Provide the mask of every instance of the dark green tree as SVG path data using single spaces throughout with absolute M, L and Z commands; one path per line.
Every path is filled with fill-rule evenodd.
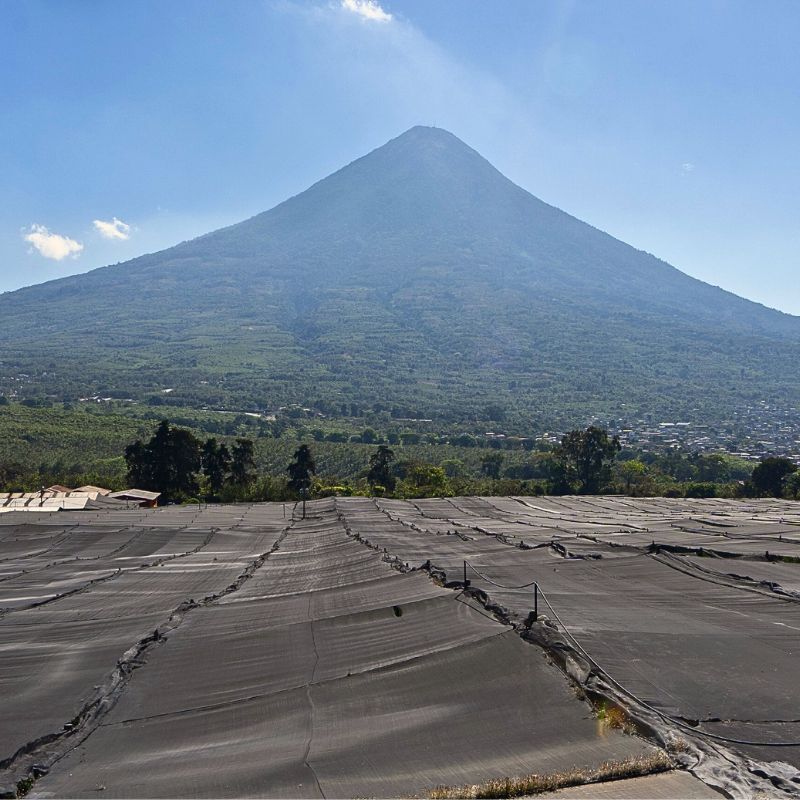
M 199 489 L 195 474 L 200 470 L 201 454 L 201 443 L 190 431 L 180 428 L 172 428 L 170 445 L 167 453 L 169 466 L 168 496 L 173 497 L 189 496 L 196 495 Z
M 361 437 L 361 442 L 367 444 L 373 444 L 378 442 L 379 438 L 376 432 L 373 428 L 367 428 L 362 431 Z
M 288 486 L 292 491 L 300 493 L 301 491 L 310 489 L 313 477 L 316 473 L 316 466 L 308 444 L 303 444 L 295 451 L 293 462 L 286 468 L 289 475 Z
M 244 438 L 237 438 L 231 452 L 230 480 L 232 484 L 238 488 L 244 488 L 255 479 L 255 471 L 254 448 L 252 440 Z
M 7 464 L 0 464 L 0 491 L 14 491 L 14 486 L 17 481 L 25 475 L 25 469 L 22 465 L 15 463 L 9 463 Z
M 145 446 L 146 458 L 150 474 L 150 488 L 154 491 L 161 491 L 165 496 L 172 495 L 173 476 L 175 472 L 173 452 L 173 436 L 168 420 L 163 420 L 160 424 L 150 442 Z
M 579 494 L 598 494 L 601 488 L 610 478 L 610 465 L 616 454 L 621 448 L 617 437 L 609 438 L 607 430 L 594 426 L 589 426 L 585 431 L 573 430 L 563 436 L 556 454 L 563 468 L 563 481 L 576 488 Z
M 450 478 L 463 477 L 465 473 L 465 464 L 459 459 L 453 458 L 442 460 L 439 466 L 444 470 L 447 477 Z
M 370 456 L 369 463 L 369 470 L 367 474 L 367 479 L 371 487 L 379 485 L 390 492 L 394 490 L 395 486 L 395 478 L 391 471 L 390 465 L 394 458 L 394 453 L 390 448 L 385 445 L 380 445 L 375 452 Z
M 575 476 L 569 474 L 565 460 L 561 458 L 557 450 L 544 454 L 541 460 L 541 468 L 547 480 L 548 494 L 558 495 L 569 494 L 575 491 L 573 484 L 569 480 Z
M 152 482 L 150 459 L 146 447 L 141 440 L 137 440 L 125 447 L 124 456 L 127 467 L 127 480 L 130 486 L 134 488 L 141 488 L 146 489 Z
M 506 418 L 506 409 L 501 404 L 493 403 L 485 406 L 482 413 L 482 418 L 488 420 L 495 422 L 503 422 Z
M 687 485 L 685 489 L 684 496 L 687 498 L 708 498 L 715 497 L 717 488 L 713 482 L 692 482 Z
M 697 478 L 699 482 L 723 483 L 731 479 L 731 472 L 729 464 L 725 456 L 719 453 L 711 454 L 695 454 L 690 457 L 690 462 L 693 463 L 697 471 Z
M 503 453 L 492 453 L 482 456 L 481 461 L 481 472 L 486 476 L 493 479 L 499 479 L 501 467 L 504 459 Z
M 138 440 L 125 449 L 125 458 L 128 468 L 128 479 L 135 487 L 160 492 L 165 500 L 195 495 L 198 491 L 196 475 L 201 465 L 201 443 L 190 431 L 180 428 L 170 427 L 168 420 L 163 420 L 149 442 L 145 444 Z
M 754 469 L 751 476 L 751 484 L 757 494 L 763 496 L 782 497 L 785 479 L 799 468 L 792 461 L 784 457 L 766 457 Z
M 209 438 L 203 446 L 201 457 L 203 473 L 207 479 L 210 492 L 214 496 L 218 496 L 224 485 L 231 467 L 231 455 L 225 443 L 219 444 L 215 438 Z
M 800 469 L 784 477 L 784 485 L 785 493 L 793 499 L 797 500 L 800 493 Z

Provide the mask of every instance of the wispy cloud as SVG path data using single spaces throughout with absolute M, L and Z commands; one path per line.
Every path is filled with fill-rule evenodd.
M 689 173 L 695 171 L 695 164 L 691 162 L 686 162 L 681 165 L 681 169 L 683 173 Z
M 392 15 L 384 10 L 376 0 L 341 0 L 341 7 L 346 10 L 355 14 L 367 20 L 379 22 L 388 22 L 392 20 Z
M 352 106 L 341 113 L 358 118 L 368 106 L 380 124 L 380 133 L 397 133 L 414 124 L 426 124 L 440 126 L 466 138 L 471 145 L 495 158 L 501 153 L 495 142 L 508 139 L 512 132 L 518 142 L 524 142 L 526 151 L 535 151 L 538 140 L 538 131 L 517 97 L 491 74 L 457 58 L 428 37 L 408 19 L 396 12 L 388 24 L 369 24 L 362 18 L 365 12 L 381 18 L 389 13 L 376 1 L 367 8 L 366 0 L 319 0 L 315 2 L 284 0 L 273 0 L 280 12 L 291 13 L 306 23 L 308 35 L 304 40 L 314 64 L 321 70 L 321 83 Z M 518 158 L 514 150 L 505 161 L 499 157 L 498 166 L 502 169 Z
M 128 240 L 130 236 L 130 225 L 115 217 L 110 221 L 105 221 L 97 219 L 93 220 L 93 224 L 95 228 L 104 238 L 114 240 Z
M 44 225 L 32 224 L 29 231 L 23 236 L 24 240 L 30 243 L 40 254 L 46 258 L 60 261 L 69 256 L 76 258 L 84 248 L 82 244 L 68 237 L 51 232 Z

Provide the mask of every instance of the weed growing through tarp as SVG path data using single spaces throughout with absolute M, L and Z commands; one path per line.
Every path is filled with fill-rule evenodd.
M 675 767 L 666 752 L 657 751 L 649 755 L 633 757 L 619 761 L 605 761 L 596 769 L 580 768 L 541 775 L 536 773 L 521 777 L 497 779 L 480 784 L 455 787 L 439 786 L 429 791 L 427 797 L 431 800 L 447 800 L 458 798 L 509 798 L 541 793 L 574 786 L 642 776 L 667 771 Z
M 16 785 L 16 797 L 20 798 L 27 795 L 33 787 L 35 781 L 34 777 L 30 775 L 18 781 Z
M 630 720 L 624 710 L 618 706 L 609 704 L 602 700 L 595 708 L 596 717 L 602 724 L 610 728 L 617 729 L 629 734 L 635 734 L 635 727 Z

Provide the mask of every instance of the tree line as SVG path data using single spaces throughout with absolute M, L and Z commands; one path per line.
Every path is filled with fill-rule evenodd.
M 237 438 L 230 448 L 213 437 L 201 442 L 191 431 L 170 425 L 168 420 L 163 420 L 150 440 L 145 443 L 138 439 L 125 448 L 124 457 L 127 467 L 127 479 L 133 487 L 161 493 L 161 502 L 168 502 L 203 498 L 209 501 L 228 501 L 240 499 L 253 499 L 251 490 L 258 477 L 256 470 L 253 441 L 245 438 Z M 316 467 L 308 445 L 301 445 L 295 453 L 294 461 L 287 467 L 288 477 L 284 488 L 290 496 L 301 496 L 310 492 Z M 265 497 L 259 499 L 289 499 L 286 497 Z
M 138 439 L 126 447 L 124 455 L 129 483 L 137 488 L 160 492 L 165 502 L 202 496 L 209 500 L 251 499 L 250 488 L 257 478 L 252 440 L 238 437 L 230 448 L 212 437 L 203 442 L 190 431 L 171 425 L 164 419 L 147 443 Z M 592 426 L 583 431 L 573 431 L 565 435 L 553 461 L 552 493 L 598 493 L 611 479 L 610 465 L 621 446 L 616 438 L 610 438 L 605 430 Z M 403 495 L 445 495 L 454 493 L 444 467 L 423 463 L 396 462 L 394 450 L 381 443 L 370 457 L 365 477 L 372 494 L 393 495 L 401 485 Z M 331 493 L 332 487 L 315 484 L 316 466 L 309 444 L 301 444 L 286 470 L 285 497 L 308 495 L 316 488 L 318 493 Z M 501 461 L 495 454 L 488 454 L 481 465 L 488 478 L 497 478 Z
M 231 446 L 212 438 L 202 441 L 191 432 L 163 420 L 148 443 L 137 440 L 124 449 L 129 485 L 162 493 L 162 501 L 169 502 L 202 497 L 208 501 L 297 499 L 301 497 L 364 493 L 401 497 L 448 496 L 473 493 L 476 487 L 458 475 L 453 463 L 434 464 L 397 459 L 394 449 L 381 443 L 371 455 L 361 488 L 348 484 L 324 483 L 317 478 L 317 467 L 309 444 L 298 446 L 282 480 L 257 474 L 252 440 L 238 437 Z M 542 479 L 535 481 L 501 477 L 502 453 L 489 453 L 481 458 L 481 473 L 491 485 L 477 490 L 494 494 L 590 494 L 613 493 L 699 497 L 717 497 L 719 484 L 709 480 L 689 483 L 680 494 L 671 491 L 655 492 L 648 488 L 649 466 L 636 458 L 614 463 L 621 449 L 618 439 L 600 427 L 590 426 L 583 430 L 572 430 L 563 436 L 559 445 L 543 458 Z M 800 493 L 800 470 L 788 458 L 772 457 L 761 460 L 747 479 L 734 484 L 735 490 L 726 496 L 752 497 L 767 496 L 797 498 Z M 709 456 L 696 474 L 716 475 L 722 467 Z
M 800 494 L 800 472 L 789 458 L 772 457 L 755 464 L 723 452 L 696 453 L 675 448 L 656 451 L 622 450 L 601 426 L 570 431 L 555 446 L 541 441 L 526 454 L 522 448 L 456 447 L 400 441 L 396 446 L 388 436 L 361 435 L 358 446 L 322 441 L 301 430 L 276 442 L 250 441 L 246 428 L 238 431 L 238 438 L 191 427 L 184 418 L 161 423 L 151 439 L 142 438 L 125 447 L 137 434 L 137 421 L 121 417 L 108 429 L 95 423 L 96 414 L 88 414 L 87 431 L 78 437 L 58 428 L 58 450 L 48 441 L 52 461 L 17 463 L 0 446 L 0 491 L 30 491 L 57 483 L 72 486 L 89 484 L 121 489 L 130 486 L 163 492 L 165 502 L 199 497 L 210 501 L 298 499 L 304 487 L 310 497 L 334 494 L 383 494 L 400 498 L 460 495 L 527 495 L 565 493 L 597 493 L 682 497 L 783 497 L 797 499 Z M 24 415 L 18 420 L 21 431 L 52 437 L 51 428 L 29 429 L 30 419 Z M 82 461 L 68 450 L 76 441 L 83 442 Z M 300 477 L 289 471 L 290 461 L 306 470 Z M 103 448 L 120 455 L 102 457 Z M 316 456 L 323 464 L 318 472 L 315 462 Z
M 244 492 L 255 477 L 254 445 L 251 439 L 237 438 L 231 448 L 212 437 L 203 442 L 188 430 L 170 425 L 168 420 L 163 420 L 148 443 L 137 440 L 126 447 L 124 455 L 129 483 L 137 488 L 160 492 L 164 501 L 179 500 L 196 497 L 202 493 L 209 500 L 232 500 Z

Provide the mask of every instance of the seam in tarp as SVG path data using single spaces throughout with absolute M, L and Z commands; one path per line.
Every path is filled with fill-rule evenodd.
M 671 715 L 664 712 L 647 703 L 625 687 L 610 675 L 583 647 L 568 629 L 553 607 L 544 591 L 540 588 L 538 589 L 545 603 L 561 626 L 568 637 L 579 652 L 600 672 L 621 691 L 633 700 L 662 718 L 675 724 L 679 727 L 691 732 L 723 742 L 748 746 L 765 747 L 800 747 L 800 741 L 774 742 L 762 742 L 742 740 L 711 733 L 692 726 Z
M 209 605 L 224 596 L 238 590 L 279 547 L 295 522 L 289 522 L 282 530 L 269 550 L 250 563 L 234 582 L 217 592 L 207 596 L 198 602 L 193 600 L 184 601 L 172 611 L 167 619 L 150 634 L 142 638 L 124 652 L 111 674 L 99 688 L 94 698 L 84 705 L 70 723 L 65 724 L 60 731 L 43 735 L 22 745 L 14 754 L 0 761 L 0 769 L 10 774 L 17 766 L 18 762 L 24 763 L 20 770 L 35 778 L 47 773 L 52 766 L 81 744 L 102 725 L 101 720 L 115 705 L 128 683 L 132 672 L 143 664 L 141 657 L 153 644 L 165 642 L 167 633 L 172 632 L 182 624 L 187 612 L 204 605 Z M 62 742 L 68 744 L 66 749 L 53 752 L 52 747 Z M 164 560 L 172 560 L 191 554 L 187 552 Z M 207 538 L 209 542 L 218 529 L 213 528 Z M 206 545 L 202 544 L 194 552 Z M 41 757 L 33 761 L 41 752 Z

